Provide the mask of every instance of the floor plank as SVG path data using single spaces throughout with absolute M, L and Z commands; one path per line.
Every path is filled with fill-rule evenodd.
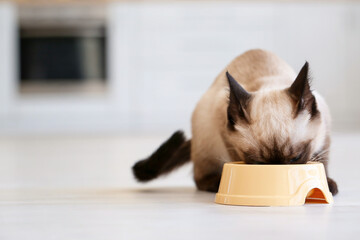
M 359 158 L 356 150 L 360 144 L 360 134 L 335 134 L 333 140 L 330 169 L 331 176 L 338 181 L 340 192 L 334 199 L 334 205 L 306 205 L 299 207 L 252 207 L 226 206 L 213 203 L 214 194 L 196 191 L 192 181 L 190 165 L 167 177 L 146 185 L 137 184 L 131 175 L 130 168 L 134 161 L 147 155 L 167 137 L 126 137 L 108 136 L 94 137 L 16 137 L 0 138 L 0 239 L 191 239 L 195 238 L 202 239 L 277 239 L 281 238 L 302 239 L 356 239 L 360 233 L 360 229 L 357 225 L 360 221 L 360 174 L 358 174 Z

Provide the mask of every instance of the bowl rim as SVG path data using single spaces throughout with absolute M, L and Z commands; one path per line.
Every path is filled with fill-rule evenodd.
M 248 164 L 243 161 L 231 161 L 233 162 L 228 162 L 224 164 L 236 166 L 256 167 L 292 167 L 304 166 L 315 165 L 323 165 L 323 163 L 314 161 L 310 161 L 306 163 L 302 164 Z

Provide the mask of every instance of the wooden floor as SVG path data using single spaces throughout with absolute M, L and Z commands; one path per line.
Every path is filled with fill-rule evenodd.
M 299 207 L 247 207 L 218 205 L 213 203 L 214 194 L 196 191 L 191 180 L 191 164 L 166 178 L 159 179 L 147 185 L 141 185 L 135 182 L 131 175 L 130 168 L 134 161 L 149 154 L 165 137 L 119 137 L 115 136 L 71 137 L 16 137 L 0 139 L 0 239 L 171 239 L 312 239 L 358 239 L 360 235 L 360 160 L 358 152 L 360 145 L 360 134 L 334 134 L 330 168 L 331 176 L 338 182 L 340 193 L 334 199 L 334 205 L 306 205 Z

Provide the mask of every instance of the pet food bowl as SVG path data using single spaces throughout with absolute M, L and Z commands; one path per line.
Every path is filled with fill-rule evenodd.
M 328 187 L 325 171 L 323 164 L 312 162 L 305 164 L 277 165 L 262 165 L 246 164 L 242 162 L 232 162 L 224 164 L 221 180 L 218 192 L 216 195 L 215 202 L 220 204 L 235 205 L 258 206 L 298 206 L 307 203 L 325 203 L 329 204 L 333 203 L 333 199 Z

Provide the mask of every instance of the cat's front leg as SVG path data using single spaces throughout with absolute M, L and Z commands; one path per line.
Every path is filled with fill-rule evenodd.
M 328 177 L 327 176 L 327 181 L 330 192 L 334 195 L 336 195 L 338 192 L 338 188 L 337 184 L 332 178 Z M 325 168 L 326 175 L 328 175 L 328 163 L 327 159 L 324 161 L 320 161 L 324 164 Z
M 328 168 L 329 156 L 330 142 L 330 136 L 328 135 L 326 136 L 325 145 L 322 151 L 320 151 L 320 154 L 314 156 L 320 161 L 324 165 L 326 174 L 328 176 L 329 173 Z M 330 192 L 334 195 L 336 195 L 338 192 L 338 188 L 337 184 L 332 178 L 328 177 L 327 176 L 327 181 Z
M 195 162 L 194 165 L 194 179 L 198 190 L 212 192 L 216 193 L 218 190 L 220 182 L 222 169 L 220 162 L 217 164 L 211 164 L 211 161 L 207 160 L 203 160 L 199 163 L 200 162 Z M 216 162 L 216 159 L 212 161 Z M 207 164 L 202 164 L 204 163 L 209 163 Z
M 328 185 L 330 192 L 334 195 L 336 195 L 338 193 L 338 189 L 337 184 L 334 180 L 328 177 L 327 178 Z

